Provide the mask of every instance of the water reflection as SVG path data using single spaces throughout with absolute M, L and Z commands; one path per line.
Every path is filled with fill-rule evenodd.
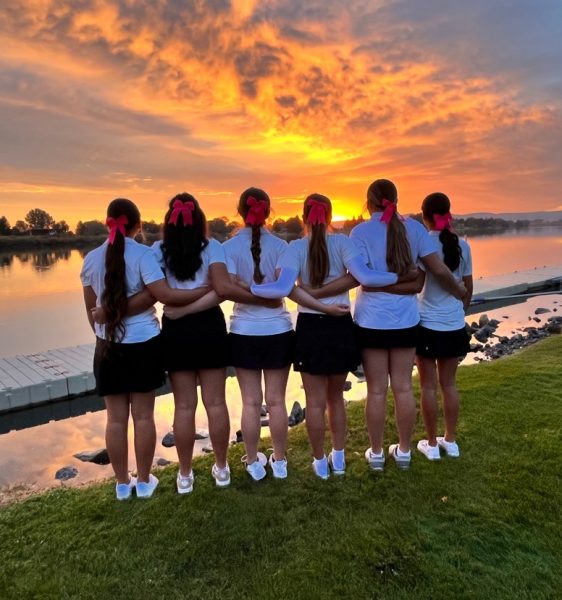
M 69 260 L 73 251 L 74 250 L 67 248 L 36 251 L 31 251 L 12 253 L 4 253 L 0 254 L 0 267 L 9 269 L 14 263 L 14 258 L 23 264 L 30 264 L 36 271 L 42 271 L 50 268 L 60 260 Z

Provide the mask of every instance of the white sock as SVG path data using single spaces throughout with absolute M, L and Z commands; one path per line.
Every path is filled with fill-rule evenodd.
M 345 456 L 345 451 L 344 449 L 340 450 L 336 450 L 332 448 L 332 454 L 334 458 L 342 458 L 342 460 Z
M 411 453 L 410 451 L 406 452 L 402 452 L 398 446 L 396 450 L 396 455 L 399 457 L 408 457 L 412 454 Z

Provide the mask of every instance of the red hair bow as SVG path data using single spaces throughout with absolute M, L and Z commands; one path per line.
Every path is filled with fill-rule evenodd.
M 109 232 L 108 241 L 111 245 L 114 243 L 117 232 L 120 232 L 125 238 L 126 234 L 125 225 L 129 224 L 126 215 L 122 215 L 116 218 L 108 217 L 105 224 L 109 227 Z
M 266 219 L 265 215 L 267 208 L 267 202 L 263 200 L 259 200 L 252 196 L 249 196 L 246 201 L 246 203 L 249 208 L 248 212 L 245 219 L 245 224 L 254 226 L 252 225 L 260 226 L 264 224 Z
M 326 224 L 327 220 L 327 205 L 323 202 L 312 199 L 307 202 L 310 207 L 307 219 L 308 223 L 312 225 L 319 224 Z
M 445 229 L 451 229 L 452 215 L 449 213 L 442 215 L 436 213 L 433 216 L 434 227 L 436 231 L 442 231 Z
M 182 202 L 180 199 L 176 199 L 172 207 L 172 212 L 168 221 L 170 224 L 177 225 L 177 221 L 180 214 L 182 215 L 183 223 L 184 227 L 185 226 L 194 224 L 193 223 L 192 213 L 195 207 L 194 203 L 192 201 Z
M 388 224 L 397 210 L 397 206 L 395 202 L 392 202 L 387 199 L 382 199 L 382 206 L 384 207 L 384 211 L 381 217 L 380 216 L 380 221 L 386 224 Z

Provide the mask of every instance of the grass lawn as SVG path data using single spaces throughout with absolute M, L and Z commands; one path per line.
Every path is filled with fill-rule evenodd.
M 561 460 L 562 456 L 562 337 L 553 337 L 502 361 L 461 368 L 459 376 L 462 404 L 459 438 L 462 458 L 431 463 L 416 452 L 410 471 L 400 472 L 390 463 L 381 477 L 369 471 L 362 455 L 367 444 L 361 402 L 349 406 L 348 474 L 322 482 L 312 475 L 305 429 L 301 426 L 291 431 L 288 456 L 290 468 L 288 480 L 251 483 L 240 462 L 242 447 L 232 449 L 233 484 L 226 490 L 217 490 L 210 476 L 211 456 L 196 460 L 196 488 L 190 496 L 179 497 L 175 491 L 175 467 L 160 471 L 161 486 L 151 501 L 115 502 L 113 484 L 104 483 L 85 489 L 58 489 L 0 509 L 0 598 L 180 599 L 369 599 L 562 598 Z M 386 441 L 394 441 L 394 425 L 390 410 Z M 423 433 L 419 425 L 416 440 Z

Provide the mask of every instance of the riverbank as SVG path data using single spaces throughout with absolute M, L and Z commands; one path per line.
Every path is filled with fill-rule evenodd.
M 459 431 L 462 458 L 431 463 L 416 452 L 410 471 L 401 472 L 391 463 L 380 478 L 369 472 L 362 455 L 367 443 L 361 402 L 349 405 L 348 470 L 346 476 L 323 482 L 312 477 L 305 429 L 301 425 L 290 432 L 288 455 L 291 473 L 286 481 L 250 482 L 241 465 L 242 446 L 234 446 L 230 458 L 234 479 L 230 489 L 216 490 L 210 476 L 211 456 L 195 460 L 196 486 L 192 495 L 179 498 L 174 489 L 175 467 L 160 470 L 161 485 L 152 500 L 117 503 L 111 483 L 96 484 L 84 489 L 58 489 L 0 509 L 0 544 L 5 549 L 0 577 L 0 597 L 161 598 L 277 598 L 307 599 L 352 598 L 418 599 L 442 597 L 491 598 L 554 598 L 562 585 L 562 540 L 552 533 L 559 529 L 561 498 L 560 478 L 561 438 L 562 338 L 557 335 L 503 360 L 459 369 L 463 408 Z M 389 406 L 388 443 L 394 439 L 394 422 Z M 423 434 L 418 423 L 416 440 Z
M 93 248 L 101 244 L 106 239 L 107 235 L 95 236 L 63 235 L 59 236 L 29 236 L 25 235 L 19 236 L 11 235 L 13 236 L 0 236 L 0 253 L 7 252 L 20 252 L 41 250 L 74 249 Z

